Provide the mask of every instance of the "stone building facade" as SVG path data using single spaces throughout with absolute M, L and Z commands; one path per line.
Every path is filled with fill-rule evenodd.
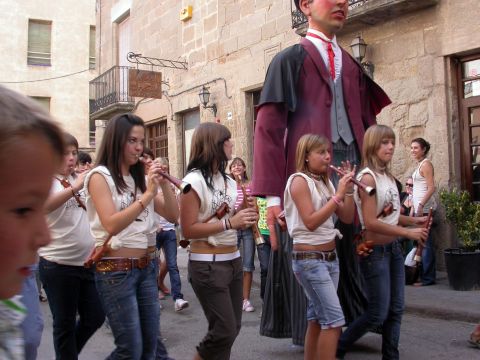
M 35 98 L 48 108 L 53 116 L 64 128 L 78 139 L 80 147 L 88 150 L 95 147 L 89 138 L 89 81 L 96 75 L 95 66 L 95 45 L 90 43 L 90 38 L 95 39 L 95 0 L 84 0 L 80 1 L 70 0 L 39 2 L 35 0 L 12 1 L 0 0 L 0 7 L 3 15 L 0 20 L 0 28 L 2 65 L 0 69 L 0 83 L 24 94 Z M 39 32 L 43 31 L 42 43 L 36 45 L 32 43 Z
M 297 42 L 300 38 L 292 27 L 292 0 L 142 0 L 97 0 L 97 35 L 99 75 L 118 65 L 138 66 L 125 60 L 127 51 L 153 58 L 187 62 L 187 70 L 138 65 L 141 69 L 161 71 L 164 82 L 162 99 L 133 99 L 118 105 L 127 106 L 148 123 L 148 144 L 156 149 L 158 155 L 168 155 L 173 174 L 180 176 L 184 173 L 192 128 L 200 121 L 220 121 L 232 131 L 235 155 L 244 158 L 251 170 L 253 152 L 254 108 L 271 58 L 279 51 Z M 395 175 L 404 180 L 414 167 L 409 152 L 411 138 L 422 136 L 432 144 L 431 157 L 435 170 L 435 179 L 439 187 L 455 185 L 474 191 L 475 176 L 480 130 L 480 79 L 477 72 L 480 68 L 480 46 L 475 35 L 480 32 L 480 24 L 477 20 L 477 0 L 374 0 L 352 1 L 348 24 L 338 37 L 339 43 L 348 49 L 353 38 L 360 34 L 368 44 L 366 59 L 375 65 L 374 78 L 388 93 L 394 103 L 380 113 L 378 121 L 393 127 L 398 137 L 393 169 Z M 204 85 L 211 94 L 208 105 L 215 104 L 218 110 L 215 118 L 211 110 L 202 106 L 198 94 Z M 114 112 L 90 114 L 97 122 L 99 135 L 104 124 Z M 439 247 L 451 246 L 450 240 L 444 239 Z

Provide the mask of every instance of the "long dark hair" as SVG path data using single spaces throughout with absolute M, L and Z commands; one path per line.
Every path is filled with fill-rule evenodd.
M 108 168 L 119 194 L 127 190 L 128 187 L 123 178 L 121 170 L 121 164 L 123 160 L 124 148 L 131 130 L 135 126 L 140 126 L 145 128 L 143 120 L 139 117 L 130 113 L 124 113 L 116 116 L 109 121 L 104 134 L 99 150 L 96 162 L 96 165 L 102 165 Z M 140 161 L 130 167 L 129 171 L 134 180 L 135 184 L 142 192 L 146 191 L 144 166 Z
M 424 152 L 424 157 L 426 157 L 430 149 L 430 143 L 428 142 L 423 138 L 421 138 L 419 137 L 412 140 L 411 143 L 418 143 Z
M 227 127 L 220 124 L 211 122 L 206 122 L 197 126 L 192 137 L 189 163 L 187 167 L 187 172 L 194 170 L 200 170 L 209 189 L 213 190 L 213 174 L 217 169 L 222 175 L 226 181 L 227 177 L 225 170 L 227 166 L 228 160 L 224 150 L 224 142 L 231 138 L 231 134 Z

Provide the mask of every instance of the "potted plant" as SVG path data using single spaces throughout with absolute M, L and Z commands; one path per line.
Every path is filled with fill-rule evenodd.
M 470 194 L 466 191 L 460 191 L 455 188 L 451 190 L 445 189 L 440 190 L 440 201 L 444 208 L 446 220 L 452 225 L 457 234 L 460 246 L 455 248 L 444 249 L 445 261 L 449 283 L 452 288 L 456 290 L 471 290 L 480 288 L 480 203 L 476 203 L 471 200 Z

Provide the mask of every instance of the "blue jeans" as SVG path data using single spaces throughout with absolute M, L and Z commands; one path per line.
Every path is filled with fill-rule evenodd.
M 436 280 L 436 276 L 435 251 L 433 247 L 433 240 L 431 232 L 430 232 L 426 241 L 425 246 L 422 253 L 422 265 L 420 274 L 420 278 L 423 285 L 431 285 L 435 284 Z
M 238 242 L 241 246 L 241 253 L 243 264 L 243 272 L 253 272 L 255 269 L 254 263 L 255 247 L 255 243 L 253 237 L 253 233 L 251 228 L 246 229 L 237 229 L 237 238 Z
M 263 300 L 265 290 L 266 282 L 268 271 L 268 266 L 271 252 L 270 235 L 262 235 L 265 241 L 265 243 L 261 245 L 257 246 L 257 252 L 260 264 L 261 273 L 260 275 L 261 279 L 260 296 Z
M 135 360 L 161 358 L 156 352 L 157 344 L 159 337 L 159 324 L 160 314 L 155 267 L 153 260 L 148 266 L 142 269 L 137 268 L 129 271 L 105 272 L 95 272 L 95 280 L 99 295 L 113 333 L 116 348 L 107 359 L 130 359 Z
M 104 322 L 105 316 L 95 287 L 93 270 L 78 266 L 63 265 L 40 258 L 39 265 L 39 274 L 47 296 L 49 305 L 53 318 L 53 336 L 55 351 L 57 359 L 76 359 L 86 342 Z
M 181 281 L 177 264 L 177 245 L 175 231 L 171 230 L 169 231 L 161 231 L 157 233 L 156 242 L 157 240 L 157 249 L 163 248 L 168 271 L 169 273 L 171 289 L 172 293 L 172 297 L 174 301 L 178 299 L 183 299 L 183 295 L 181 292 Z
M 349 347 L 367 332 L 382 327 L 382 359 L 399 359 L 398 345 L 400 334 L 401 320 L 404 308 L 404 289 L 405 279 L 402 249 L 398 241 L 394 241 L 390 244 L 381 246 L 374 246 L 373 251 L 370 255 L 360 260 L 360 267 L 364 277 L 368 302 L 366 312 L 355 320 L 340 337 L 337 352 L 337 357 L 342 358 Z
M 309 259 L 305 260 L 292 260 L 292 269 L 299 284 L 301 285 L 308 300 L 307 317 L 307 321 L 315 321 L 320 325 L 322 329 L 329 329 L 341 327 L 346 323 L 337 293 L 340 272 L 339 267 L 338 259 L 334 261 L 328 261 L 317 259 Z
M 44 325 L 43 319 L 39 304 L 39 293 L 36 281 L 36 273 L 38 270 L 32 270 L 32 274 L 25 279 L 21 292 L 22 298 L 21 300 L 27 310 L 27 314 L 21 325 L 22 332 L 23 332 L 25 347 L 25 360 L 35 360 L 37 357 L 37 350 L 40 344 Z

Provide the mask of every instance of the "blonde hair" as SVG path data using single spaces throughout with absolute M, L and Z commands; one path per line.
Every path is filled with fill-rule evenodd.
M 364 134 L 364 138 L 362 152 L 362 168 L 369 167 L 374 173 L 379 173 L 383 172 L 389 177 L 394 178 L 390 171 L 390 164 L 383 164 L 377 156 L 377 152 L 381 145 L 384 139 L 392 139 L 395 141 L 396 137 L 393 129 L 385 125 L 380 125 L 379 124 L 370 126 Z
M 310 171 L 308 168 L 307 156 L 309 152 L 319 148 L 324 149 L 330 148 L 330 141 L 325 137 L 321 135 L 311 134 L 304 134 L 299 140 L 297 144 L 296 151 L 296 171 L 304 173 L 310 176 Z M 328 174 L 321 175 L 323 181 L 328 184 Z

